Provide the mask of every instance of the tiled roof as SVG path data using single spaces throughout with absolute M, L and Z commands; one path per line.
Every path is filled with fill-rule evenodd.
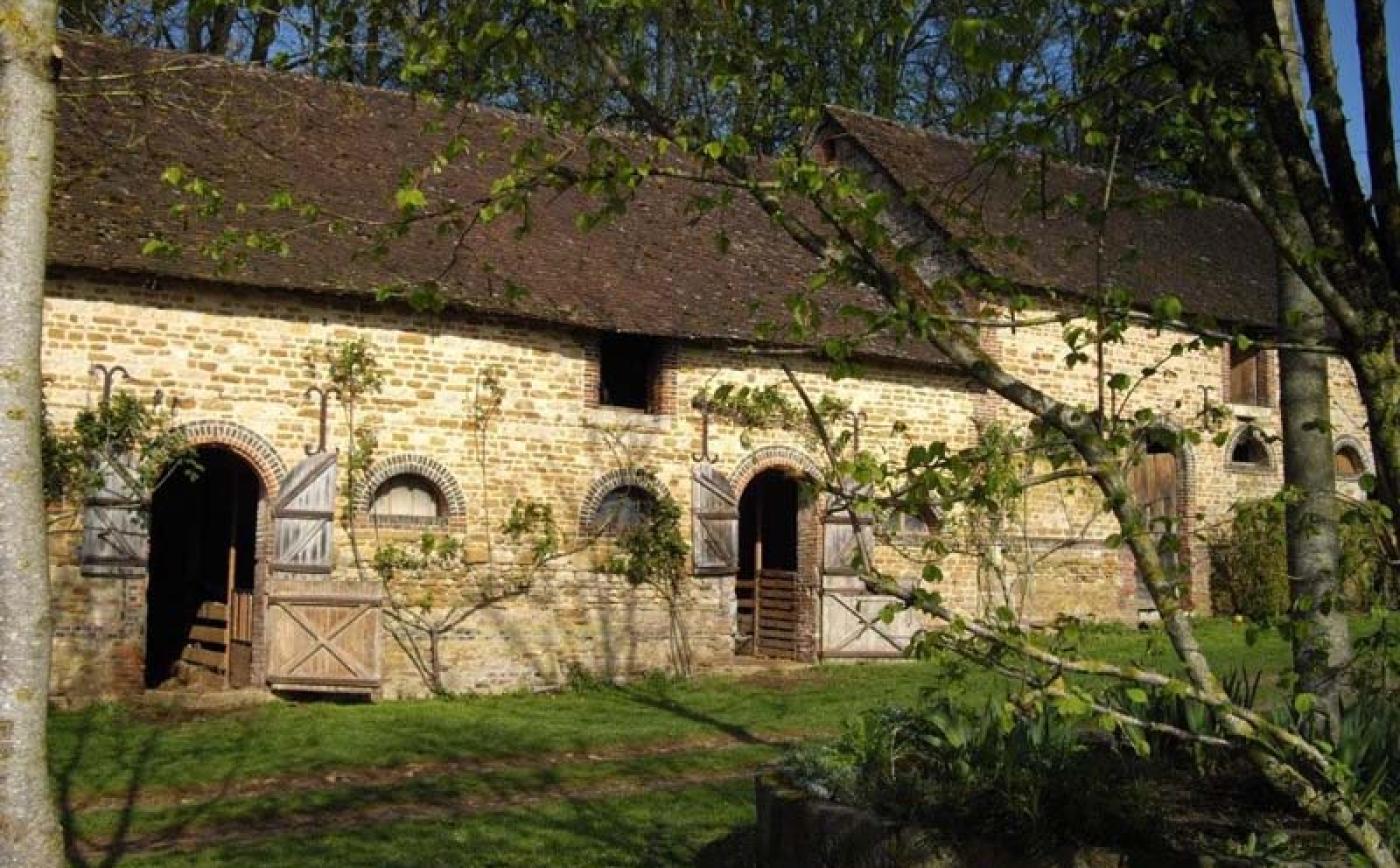
M 233 213 L 233 203 L 264 204 L 280 190 L 318 206 L 322 213 L 382 222 L 397 217 L 394 196 L 404 172 L 420 169 L 452 134 L 463 136 L 471 150 L 424 183 L 429 209 L 451 200 L 472 206 L 508 168 L 507 158 L 523 137 L 542 132 L 538 120 L 477 106 L 445 113 L 400 93 L 328 82 L 214 59 L 136 48 L 112 41 L 67 37 L 51 227 L 50 264 L 338 294 L 362 294 L 396 281 L 438 281 L 445 298 L 456 307 L 598 329 L 687 338 L 753 341 L 760 322 L 789 323 L 784 300 L 803 286 L 819 264 L 744 196 L 729 207 L 697 212 L 694 196 L 714 189 L 671 178 L 647 180 L 621 217 L 585 233 L 574 223 L 579 213 L 600 203 L 577 191 L 546 191 L 536 196 L 529 234 L 519 235 L 520 218 L 510 214 L 473 230 L 461 247 L 427 220 L 388 245 L 382 258 L 367 255 L 371 231 L 335 232 L 285 211 Z M 290 256 L 254 252 L 243 266 L 224 270 L 198 251 L 229 224 L 271 231 L 292 230 Z M 182 201 L 160 176 L 171 165 L 214 183 L 225 199 L 225 214 L 212 219 L 172 215 L 170 207 Z M 142 255 L 143 243 L 154 236 L 179 243 L 181 252 L 173 257 Z M 874 303 L 874 295 L 844 288 L 831 299 L 831 312 L 847 301 Z M 931 358 L 926 347 L 885 348 L 912 359 Z M 721 231 L 728 239 L 727 253 L 716 242 Z
M 548 192 L 536 198 L 528 234 L 518 234 L 520 219 L 510 215 L 475 229 L 461 246 L 425 221 L 372 257 L 366 225 L 395 219 L 394 196 L 404 172 L 420 170 L 450 135 L 464 136 L 471 150 L 424 183 L 430 209 L 449 200 L 470 206 L 506 171 L 513 140 L 543 130 L 535 119 L 475 106 L 445 113 L 405 94 L 333 83 L 204 57 L 133 48 L 117 41 L 67 36 L 50 238 L 51 265 L 343 295 L 364 295 L 395 281 L 436 281 L 451 307 L 574 326 L 682 338 L 753 341 L 759 322 L 787 323 L 784 301 L 804 284 L 819 264 L 742 195 L 730 206 L 697 212 L 692 181 L 648 179 L 623 214 L 588 233 L 576 228 L 577 214 L 598 204 L 578 191 Z M 1175 292 L 1206 313 L 1247 320 L 1272 314 L 1271 258 L 1257 225 L 1239 208 L 1215 205 L 1188 215 L 1136 215 L 1113 222 L 1110 237 L 1116 250 L 1138 243 L 1143 284 Z M 969 147 L 855 113 L 833 110 L 832 116 L 936 216 L 939 192 L 967 177 Z M 1078 233 L 1069 218 L 1036 221 L 1023 251 L 988 257 L 982 264 L 1030 285 L 1083 288 L 1085 253 L 1060 249 Z M 229 224 L 290 233 L 291 255 L 251 254 L 245 265 L 226 271 L 198 252 Z M 179 200 L 160 176 L 171 165 L 212 182 L 226 198 L 225 216 L 187 219 L 170 211 Z M 318 206 L 323 215 L 349 215 L 359 230 L 337 232 L 284 211 L 231 214 L 233 203 L 262 204 L 280 190 Z M 827 288 L 821 293 L 829 324 L 843 305 L 876 303 L 864 290 Z M 994 228 L 1029 226 L 996 210 L 1010 205 L 1010 193 L 993 193 L 986 213 Z M 883 344 L 873 353 L 935 362 L 928 346 Z M 182 254 L 170 258 L 142 255 L 143 243 L 156 236 L 180 243 Z M 1078 169 L 1052 172 L 1052 187 L 1088 182 Z M 716 242 L 721 231 L 729 243 L 724 253 Z
M 1105 175 L 1086 168 L 1048 161 L 1043 176 L 1035 170 L 1017 174 L 991 161 L 979 161 L 976 147 L 966 141 L 927 132 L 840 107 L 829 107 L 827 116 L 859 145 L 918 206 L 981 267 L 1024 286 L 1084 294 L 1096 288 L 1096 235 L 1083 214 L 1060 206 L 1067 195 L 1079 194 L 1093 204 L 1102 198 Z M 1243 206 L 1214 198 L 1192 207 L 1171 196 L 1145 197 L 1145 188 L 1119 179 L 1115 200 L 1129 207 L 1111 208 L 1106 228 L 1104 261 L 1107 281 L 1129 289 L 1137 301 L 1147 306 L 1158 292 L 1178 295 L 1187 311 L 1241 324 L 1265 326 L 1275 323 L 1275 267 L 1272 243 L 1263 228 Z M 1150 198 L 1176 202 L 1164 206 L 1143 204 Z

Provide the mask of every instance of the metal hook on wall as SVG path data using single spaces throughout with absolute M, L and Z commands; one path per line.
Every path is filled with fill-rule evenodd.
M 315 398 L 319 400 L 319 418 L 318 441 L 316 446 L 307 445 L 304 448 L 307 455 L 313 455 L 326 451 L 328 427 L 328 415 L 329 403 L 332 397 L 339 398 L 341 393 L 335 387 L 323 388 L 314 386 L 306 389 L 305 398 L 310 399 Z
M 101 406 L 105 407 L 109 404 L 112 390 L 118 374 L 124 379 L 131 379 L 130 373 L 121 365 L 108 366 L 103 364 L 93 364 L 90 369 L 90 374 L 99 375 L 102 379 L 102 387 Z
M 701 411 L 701 451 L 697 454 L 692 454 L 692 459 L 697 462 L 713 463 L 719 459 L 710 452 L 709 443 L 710 407 L 708 401 L 697 401 L 694 406 Z

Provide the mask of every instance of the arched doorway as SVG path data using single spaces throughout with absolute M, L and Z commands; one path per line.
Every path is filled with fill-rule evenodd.
M 1135 498 L 1144 511 L 1164 564 L 1170 570 L 1179 570 L 1181 566 L 1180 548 L 1185 535 L 1180 498 L 1180 465 L 1171 432 L 1154 430 L 1146 436 L 1140 461 L 1130 469 L 1128 481 Z M 1156 613 L 1155 604 L 1134 563 L 1133 570 L 1133 584 L 1129 605 L 1140 622 L 1153 618 Z M 1174 541 L 1170 545 L 1165 542 L 1169 537 Z
M 158 488 L 152 500 L 145 671 L 146 686 L 156 687 L 171 681 L 200 686 L 246 686 L 250 679 L 252 651 L 252 610 L 258 531 L 258 506 L 265 492 L 254 468 L 231 450 L 211 445 L 197 449 L 198 474 L 176 473 Z
M 799 539 L 800 487 L 797 479 L 778 468 L 759 472 L 744 489 L 739 502 L 739 573 L 735 584 L 737 601 L 737 625 L 736 654 L 758 656 L 792 658 L 797 657 L 802 598 L 799 559 Z

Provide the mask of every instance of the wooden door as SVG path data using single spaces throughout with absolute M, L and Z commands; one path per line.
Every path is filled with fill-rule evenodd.
M 268 683 L 275 689 L 357 693 L 372 692 L 380 685 L 381 635 L 380 613 L 381 593 L 376 582 L 293 579 L 275 579 L 270 582 L 267 623 L 269 655 L 268 660 Z
M 380 684 L 381 637 L 380 620 L 381 589 L 376 581 L 335 581 L 330 578 L 334 567 L 333 524 L 336 489 L 336 454 L 328 452 L 309 456 L 288 474 L 274 510 L 275 553 L 268 585 L 267 633 L 268 651 L 267 682 L 275 689 L 362 693 L 374 691 Z
M 800 579 L 798 540 L 799 495 L 797 482 L 775 471 L 767 471 L 754 479 L 746 490 L 741 510 L 745 527 L 742 538 L 747 549 L 740 557 L 741 570 L 736 586 L 739 634 L 748 637 L 747 648 L 755 656 L 791 659 L 798 655 L 798 638 L 802 619 L 803 585 Z
M 1178 487 L 1177 461 L 1173 453 L 1148 453 L 1129 473 L 1129 483 L 1136 499 L 1145 512 L 1154 536 L 1160 540 L 1170 527 L 1174 533 L 1179 534 Z M 1139 609 L 1153 608 L 1153 601 L 1139 574 L 1135 584 L 1135 601 Z M 1176 563 L 1176 553 L 1162 549 L 1163 560 L 1170 567 Z
M 823 553 L 821 607 L 821 653 L 824 658 L 875 658 L 900 657 L 919 628 L 919 618 L 916 612 L 901 609 L 890 623 L 883 623 L 881 616 L 887 606 L 896 602 L 893 597 L 871 593 L 862 576 L 862 562 L 873 554 L 873 525 L 868 518 L 854 523 L 847 509 L 839 508 L 827 515 L 823 528 Z

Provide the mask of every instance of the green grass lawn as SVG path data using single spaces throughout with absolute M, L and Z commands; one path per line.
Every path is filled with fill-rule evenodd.
M 898 662 L 866 665 L 838 665 L 748 677 L 704 677 L 687 683 L 651 678 L 628 686 L 557 693 L 358 705 L 281 703 L 196 716 L 112 707 L 54 714 L 51 729 L 51 764 L 71 835 L 86 862 L 117 854 L 116 864 L 219 865 L 649 865 L 689 863 L 752 821 L 750 770 L 775 757 L 786 740 L 834 733 L 857 712 L 881 703 L 914 701 L 925 689 L 955 689 L 962 700 L 978 704 L 1006 688 L 981 672 L 949 686 L 944 663 Z M 1243 625 L 1206 620 L 1199 635 L 1219 670 L 1279 671 L 1287 660 L 1287 646 L 1275 636 L 1246 646 Z M 1161 631 L 1104 630 L 1091 633 L 1084 651 L 1123 662 L 1176 669 Z M 162 850 L 173 841 L 208 835 L 195 853 Z

